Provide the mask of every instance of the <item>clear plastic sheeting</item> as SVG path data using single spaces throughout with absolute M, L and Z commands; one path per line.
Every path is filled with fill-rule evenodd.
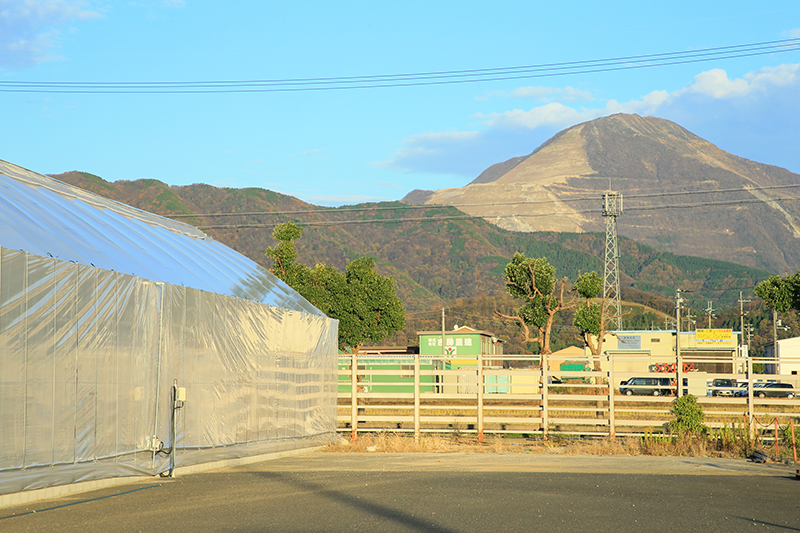
M 152 474 L 203 462 L 318 445 L 330 441 L 335 432 L 337 322 L 324 316 L 274 307 L 189 288 L 154 282 L 136 277 L 3 248 L 0 252 L 0 453 L 0 494 L 107 477 Z M 172 437 L 172 383 L 187 390 L 185 404 L 175 411 L 175 433 Z
M 336 422 L 337 322 L 327 317 L 263 268 L 190 227 L 124 206 L 0 161 L 0 494 L 112 477 L 159 474 L 174 468 L 218 460 L 316 446 L 334 438 Z M 185 402 L 174 403 L 173 385 L 185 389 Z
M 321 315 L 317 309 L 276 277 L 246 257 L 215 241 L 194 227 L 130 207 L 0 160 L 0 246 L 131 275 L 154 281 L 159 281 Z

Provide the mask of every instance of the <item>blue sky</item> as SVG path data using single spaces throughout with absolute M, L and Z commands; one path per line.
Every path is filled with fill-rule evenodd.
M 670 119 L 732 153 L 800 173 L 800 47 L 783 47 L 781 53 L 627 70 L 443 85 L 290 92 L 167 94 L 142 91 L 123 94 L 8 92 L 12 82 L 185 82 L 301 79 L 484 69 L 638 56 L 800 38 L 800 4 L 795 0 L 780 0 L 758 5 L 752 1 L 647 3 L 629 2 L 300 2 L 157 0 L 110 1 L 76 0 L 0 0 L 0 158 L 47 175 L 80 169 L 111 181 L 154 178 L 172 185 L 207 183 L 218 186 L 268 188 L 319 205 L 340 205 L 364 201 L 400 199 L 411 190 L 465 186 L 489 165 L 529 153 L 560 129 L 608 114 L 627 112 Z

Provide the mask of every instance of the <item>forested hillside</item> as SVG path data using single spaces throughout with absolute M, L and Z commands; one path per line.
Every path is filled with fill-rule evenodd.
M 604 235 L 600 233 L 524 233 L 505 231 L 479 218 L 468 217 L 453 207 L 411 206 L 399 202 L 328 208 L 322 208 L 264 189 L 229 189 L 200 184 L 173 188 L 155 180 L 121 181 L 111 183 L 87 173 L 71 172 L 53 177 L 141 209 L 194 224 L 213 237 L 267 267 L 271 266 L 263 252 L 275 244 L 271 233 L 275 224 L 291 220 L 306 228 L 297 243 L 298 261 L 308 265 L 325 262 L 341 270 L 348 261 L 365 254 L 375 258 L 380 274 L 393 276 L 410 317 L 407 335 L 413 337 L 414 326 L 440 328 L 440 320 L 434 316 L 432 325 L 413 320 L 415 316 L 423 317 L 442 307 L 463 306 L 461 323 L 492 329 L 499 335 L 512 334 L 514 326 L 490 321 L 484 326 L 478 318 L 490 317 L 492 304 L 509 312 L 515 304 L 504 295 L 503 268 L 517 250 L 529 257 L 546 257 L 555 268 L 557 276 L 574 280 L 580 272 L 603 271 Z M 750 295 L 754 285 L 770 273 L 725 262 L 663 252 L 628 239 L 620 238 L 623 296 L 670 313 L 668 301 L 679 287 L 687 291 L 689 305 L 702 310 L 710 300 L 718 310 L 734 306 L 741 290 Z M 637 321 L 663 326 L 663 316 L 657 313 Z M 569 328 L 563 328 L 559 342 L 570 342 Z M 564 324 L 569 324 L 569 316 L 563 316 Z

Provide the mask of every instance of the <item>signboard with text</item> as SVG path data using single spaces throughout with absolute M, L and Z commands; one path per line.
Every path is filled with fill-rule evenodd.
M 618 349 L 635 350 L 641 350 L 641 335 L 618 335 Z
M 696 329 L 696 344 L 701 345 L 724 345 L 726 346 L 734 344 L 734 338 L 732 329 Z

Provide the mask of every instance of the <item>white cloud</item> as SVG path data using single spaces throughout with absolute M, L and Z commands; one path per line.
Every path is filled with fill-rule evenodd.
M 693 95 L 718 100 L 743 98 L 758 93 L 765 93 L 777 87 L 788 86 L 800 82 L 800 64 L 788 64 L 775 67 L 767 67 L 748 73 L 741 78 L 731 80 L 723 69 L 713 69 L 696 74 L 692 83 L 671 93 L 664 90 L 655 90 L 638 99 L 622 102 L 613 99 L 607 100 L 601 108 L 575 108 L 559 103 L 550 103 L 527 110 L 516 109 L 500 113 L 477 114 L 472 117 L 483 121 L 487 127 L 508 129 L 517 128 L 534 129 L 545 126 L 556 126 L 565 127 L 603 116 L 618 113 L 634 113 L 648 115 L 657 114 L 664 106 L 673 105 L 681 99 Z
M 406 139 L 393 157 L 386 161 L 372 163 L 373 167 L 392 168 L 403 167 L 397 162 L 431 157 L 449 151 L 452 146 L 472 143 L 479 136 L 479 132 L 438 132 L 434 133 L 426 133 L 414 135 Z
M 788 32 L 790 38 L 800 38 L 800 28 L 796 28 L 798 29 L 793 29 Z
M 729 80 L 725 71 L 721 69 L 714 69 L 701 73 L 695 76 L 695 81 L 683 92 L 692 92 L 716 98 L 725 98 L 742 96 L 747 94 L 751 90 L 748 82 L 744 79 Z
M 476 114 L 472 117 L 483 121 L 489 128 L 512 129 L 518 128 L 535 129 L 544 126 L 562 126 L 596 118 L 599 114 L 600 110 L 576 109 L 560 103 L 550 103 L 539 107 L 535 107 L 527 111 L 516 109 L 502 113 Z
M 594 107 L 574 107 L 561 102 L 550 102 L 527 109 L 513 109 L 503 112 L 477 113 L 470 118 L 482 121 L 484 129 L 468 132 L 427 133 L 409 137 L 390 159 L 375 165 L 415 172 L 475 176 L 490 165 L 514 156 L 525 155 L 558 131 L 582 122 L 617 113 L 633 113 L 660 117 L 672 120 L 733 153 L 758 161 L 782 166 L 800 172 L 800 156 L 795 147 L 797 143 L 796 125 L 800 118 L 800 64 L 785 64 L 774 67 L 765 67 L 731 80 L 723 69 L 711 69 L 697 74 L 691 82 L 676 91 L 654 90 L 638 98 L 622 102 L 612 99 L 600 102 Z M 533 98 L 545 98 L 549 95 L 578 94 L 567 86 L 563 91 L 544 87 L 524 87 L 505 94 Z
M 772 87 L 789 85 L 797 81 L 800 65 L 794 64 L 789 64 L 776 67 L 765 67 L 757 71 L 748 73 L 740 79 L 729 80 L 727 74 L 723 69 L 713 69 L 696 75 L 694 81 L 685 88 L 673 93 L 672 98 L 679 97 L 688 93 L 695 93 L 717 99 L 726 99 L 743 97 L 758 91 L 765 91 Z
M 79 0 L 0 0 L 0 66 L 20 68 L 36 63 L 45 61 L 55 58 L 51 51 L 55 45 L 60 34 L 59 27 L 74 21 L 94 19 L 102 17 L 99 12 L 88 8 L 87 2 Z
M 541 102 L 563 102 L 590 101 L 595 100 L 591 92 L 574 88 L 569 86 L 561 88 L 536 86 L 530 87 L 520 87 L 508 93 L 509 98 L 517 98 L 532 99 Z

